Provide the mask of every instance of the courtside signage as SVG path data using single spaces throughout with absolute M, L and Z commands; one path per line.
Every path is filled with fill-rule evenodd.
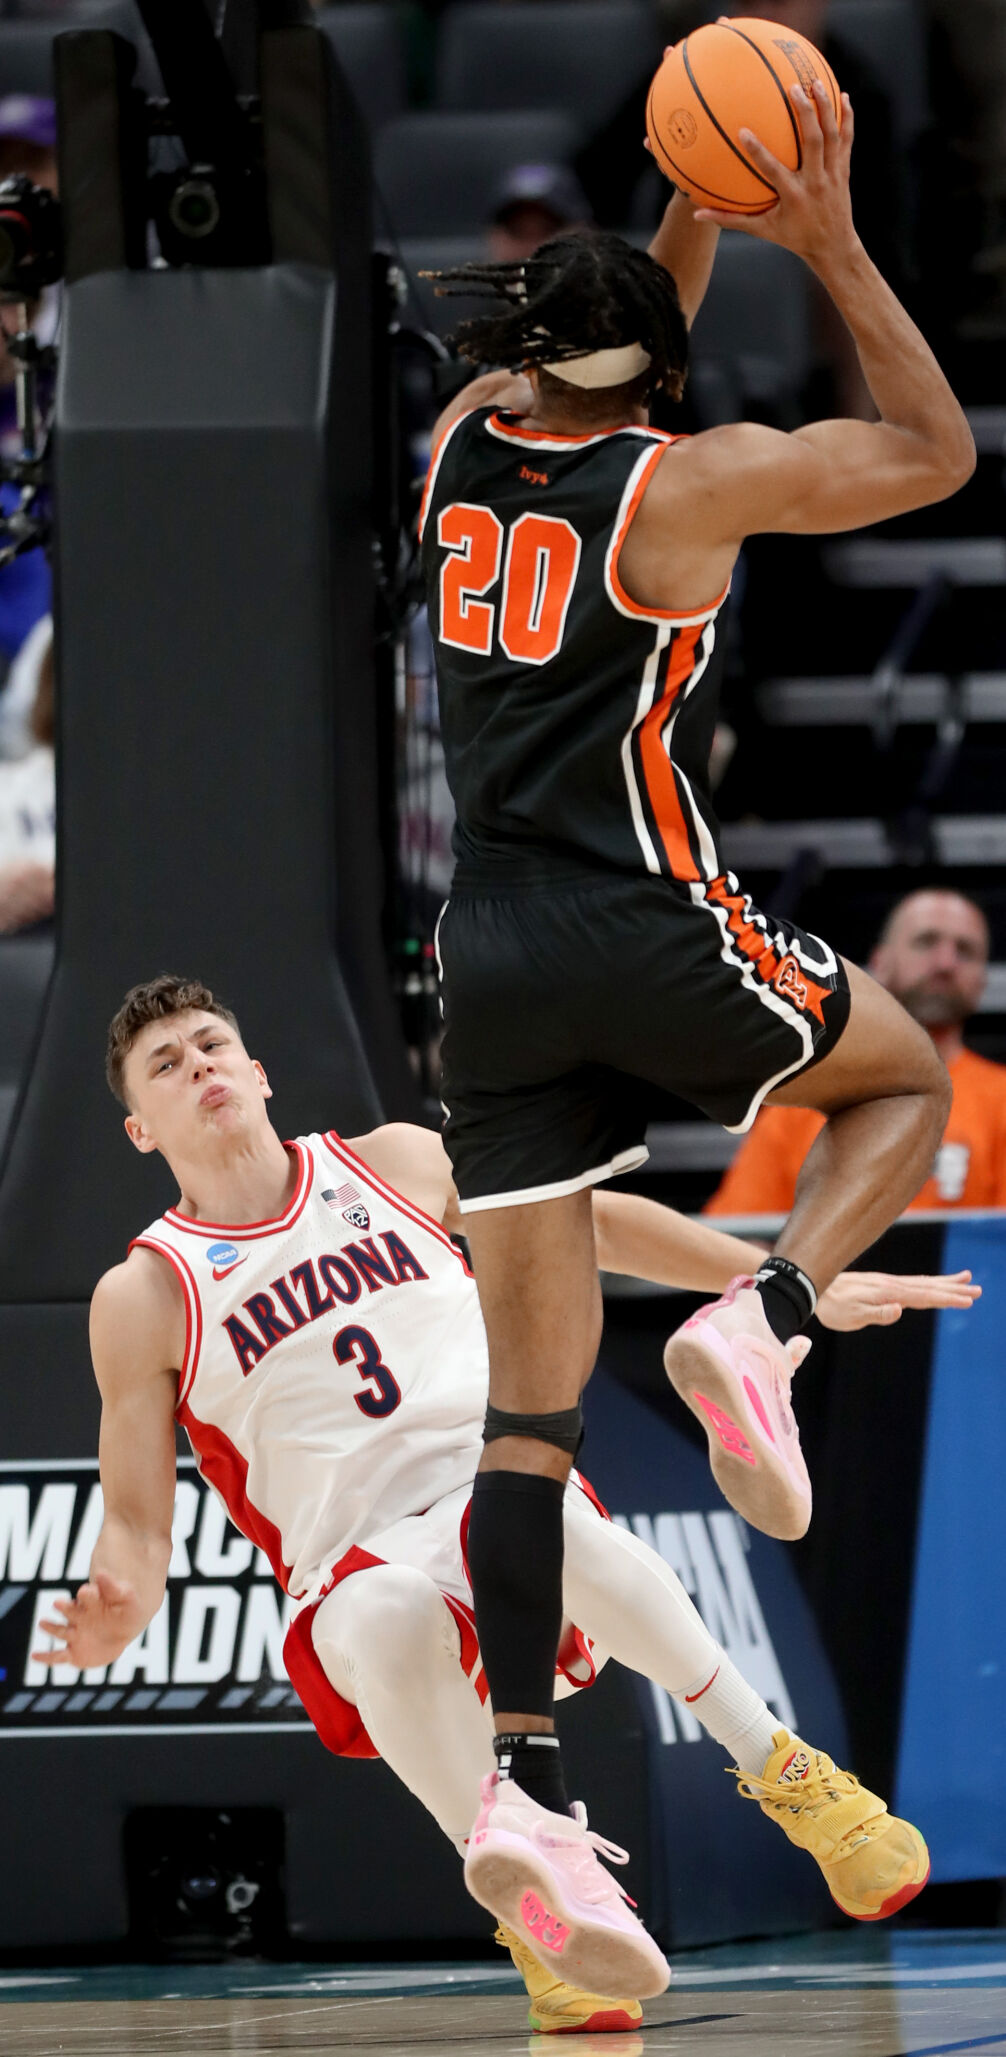
M 265 1556 L 231 1525 L 221 1503 L 196 1472 L 194 1460 L 180 1458 L 166 1598 L 157 1616 L 113 1664 L 91 1670 L 49 1669 L 33 1660 L 31 1652 L 50 1645 L 39 1625 L 57 1598 L 70 1596 L 85 1579 L 104 1510 L 96 1460 L 0 1463 L 0 1741 L 19 1736 L 241 1732 L 311 1727 L 282 1665 L 282 1647 L 291 1605 L 277 1586 Z

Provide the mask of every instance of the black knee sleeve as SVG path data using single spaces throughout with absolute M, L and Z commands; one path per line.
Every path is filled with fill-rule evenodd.
M 550 1716 L 553 1709 L 555 1669 L 562 1618 L 563 1528 L 564 1483 L 544 1476 L 506 1471 L 479 1472 L 473 1490 L 467 1551 L 482 1658 L 493 1708 L 513 1714 Z
M 513 1413 L 500 1410 L 490 1403 L 487 1407 L 484 1428 L 484 1441 L 488 1443 L 507 1436 L 522 1436 L 553 1444 L 575 1459 L 583 1439 L 583 1420 L 580 1402 L 571 1408 L 546 1414 Z

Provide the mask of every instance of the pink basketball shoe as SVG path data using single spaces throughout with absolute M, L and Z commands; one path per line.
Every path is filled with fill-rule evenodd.
M 587 1829 L 585 1811 L 579 1802 L 571 1816 L 546 1811 L 515 1783 L 493 1771 L 481 1782 L 482 1807 L 470 1837 L 464 1868 L 466 1885 L 476 1900 L 527 1943 L 539 1962 L 568 1984 L 596 1992 L 641 1999 L 657 1995 L 666 1988 L 671 1974 L 666 1959 L 627 1904 L 627 1895 L 599 1862 L 598 1852 L 622 1864 L 628 1854 Z
M 811 1347 L 806 1337 L 796 1337 L 785 1347 L 773 1333 L 751 1278 L 735 1277 L 722 1298 L 704 1307 L 669 1338 L 663 1356 L 669 1380 L 707 1432 L 712 1472 L 726 1499 L 753 1527 L 780 1539 L 797 1539 L 806 1533 L 811 1518 L 812 1490 L 790 1401 L 791 1378 Z

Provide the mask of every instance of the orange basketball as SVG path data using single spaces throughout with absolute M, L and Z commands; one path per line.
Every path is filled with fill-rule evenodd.
M 764 212 L 775 203 L 775 189 L 752 163 L 739 139 L 740 128 L 748 128 L 790 170 L 798 169 L 803 159 L 800 127 L 789 89 L 798 81 L 809 94 L 815 79 L 826 82 L 839 125 L 842 119 L 841 95 L 833 73 L 820 52 L 806 39 L 775 22 L 742 16 L 730 22 L 704 25 L 667 52 L 651 86 L 647 108 L 647 129 L 655 159 L 670 179 L 698 205 L 746 215 Z

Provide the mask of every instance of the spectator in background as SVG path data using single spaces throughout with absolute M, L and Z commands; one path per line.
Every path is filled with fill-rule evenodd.
M 0 179 L 19 172 L 54 193 L 58 190 L 55 103 L 49 98 L 27 95 L 0 96 Z M 0 666 L 11 661 L 39 619 L 51 612 L 51 575 L 47 557 L 40 548 L 25 552 L 0 569 Z M 6 306 L 0 315 L 0 454 L 9 458 L 21 448 L 15 408 L 15 363 L 5 346 L 5 335 L 13 332 L 18 310 Z M 29 308 L 29 319 L 40 343 L 51 344 L 59 317 L 59 288 L 49 287 Z M 0 486 L 0 508 L 7 514 L 17 505 L 18 487 L 6 483 Z
M 31 748 L 17 760 L 0 762 L 0 934 L 9 934 L 51 918 L 54 911 L 55 819 L 54 738 L 54 678 L 51 624 L 49 639 L 38 666 L 35 696 L 30 718 Z
M 588 200 L 573 171 L 557 163 L 528 163 L 515 167 L 503 177 L 494 196 L 486 233 L 488 257 L 495 262 L 518 262 L 532 255 L 541 243 L 566 230 L 588 226 L 593 218 Z
M 932 1172 L 911 1203 L 914 1209 L 1006 1207 L 1006 1067 L 980 1057 L 963 1045 L 963 1026 L 980 1004 L 986 981 L 989 943 L 986 917 L 974 901 L 952 890 L 939 888 L 912 893 L 891 909 L 869 962 L 869 971 L 928 1032 L 947 1065 L 953 1086 L 953 1105 Z M 798 1173 L 824 1121 L 810 1110 L 770 1107 L 762 1109 L 705 1211 L 723 1215 L 788 1213 L 792 1207 Z

